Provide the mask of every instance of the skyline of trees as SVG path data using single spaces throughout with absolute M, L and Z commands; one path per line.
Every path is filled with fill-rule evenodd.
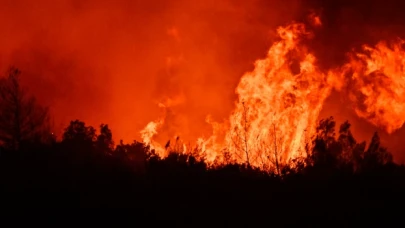
M 50 124 L 50 115 L 47 108 L 37 103 L 34 96 L 27 94 L 26 90 L 20 86 L 19 80 L 21 71 L 14 67 L 10 67 L 6 77 L 0 79 L 0 111 L 2 114 L 0 120 L 0 141 L 5 149 L 18 150 L 21 144 L 38 143 L 52 143 L 59 142 L 71 145 L 87 145 L 88 148 L 95 147 L 104 154 L 112 154 L 113 151 L 125 151 L 133 146 L 138 147 L 141 145 L 146 148 L 148 146 L 134 140 L 133 144 L 129 143 L 125 144 L 121 141 L 116 145 L 114 141 L 112 132 L 107 124 L 101 124 L 98 131 L 92 126 L 87 126 L 84 122 L 77 119 L 71 121 L 69 125 L 65 128 L 60 140 L 56 140 L 56 138 L 51 131 Z M 307 156 L 305 159 L 305 164 L 318 163 L 324 163 L 333 166 L 350 164 L 356 170 L 360 168 L 360 163 L 367 161 L 370 163 L 385 164 L 393 162 L 393 158 L 386 148 L 381 146 L 379 135 L 375 132 L 369 144 L 365 142 L 357 142 L 351 132 L 350 128 L 351 124 L 347 121 L 340 125 L 337 135 L 335 131 L 336 123 L 332 117 L 330 117 L 319 121 L 313 141 L 314 145 L 312 151 L 307 151 Z M 279 164 L 276 154 L 275 162 L 271 168 L 274 172 L 280 174 L 281 166 L 287 166 L 292 164 Z M 246 156 L 246 164 L 250 167 L 249 157 L 251 156 L 247 147 L 243 149 Z M 181 153 L 177 147 L 175 149 L 167 147 L 168 152 Z M 330 151 L 330 154 L 322 154 L 322 151 Z M 194 156 L 198 151 L 193 152 Z
M 49 130 L 49 113 L 18 85 L 19 70 L 12 70 L 7 77 L 0 80 L 0 110 L 2 114 L 0 122 L 0 207 L 6 210 L 28 208 L 130 208 L 141 212 L 133 214 L 135 225 L 162 223 L 179 227 L 199 226 L 203 223 L 208 225 L 260 227 L 264 225 L 272 225 L 278 227 L 314 226 L 332 224 L 342 227 L 356 223 L 361 225 L 374 224 L 376 219 L 388 223 L 397 206 L 405 203 L 402 196 L 405 191 L 405 165 L 394 163 L 391 154 L 381 144 L 379 136 L 376 132 L 369 143 L 357 141 L 351 132 L 350 123 L 345 121 L 338 129 L 332 116 L 319 122 L 313 148 L 305 158 L 295 160 L 288 164 L 279 164 L 275 167 L 253 167 L 248 162 L 240 163 L 224 158 L 226 162 L 213 164 L 206 162 L 202 153 L 196 149 L 184 154 L 177 141 L 167 143 L 167 157 L 161 157 L 148 146 L 135 140 L 130 143 L 114 142 L 113 133 L 107 124 L 101 124 L 96 128 L 76 119 L 68 122 L 61 139 L 56 139 Z M 369 216 L 378 210 L 378 216 Z

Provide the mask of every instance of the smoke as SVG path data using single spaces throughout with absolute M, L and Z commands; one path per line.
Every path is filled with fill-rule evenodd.
M 150 121 L 158 118 L 162 111 L 157 104 L 162 103 L 168 107 L 165 134 L 160 135 L 162 142 L 177 134 L 190 141 L 210 133 L 212 128 L 204 122 L 208 114 L 218 121 L 228 117 L 236 101 L 235 89 L 243 73 L 252 70 L 254 61 L 265 56 L 275 37 L 275 28 L 295 20 L 305 20 L 309 12 L 315 11 L 321 15 L 322 26 L 314 29 L 315 36 L 308 45 L 314 53 L 323 69 L 337 67 L 344 62 L 347 52 L 364 44 L 404 35 L 403 4 L 392 1 L 333 1 L 328 2 L 317 0 L 305 1 L 299 0 L 277 1 L 255 0 L 250 1 L 214 0 L 189 1 L 185 0 L 151 0 L 147 1 L 121 0 L 114 1 L 104 0 L 40 0 L 36 1 L 20 0 L 2 0 L 0 4 L 0 67 L 3 73 L 11 64 L 22 69 L 24 83 L 43 103 L 50 106 L 55 120 L 56 131 L 60 133 L 71 119 L 80 119 L 93 126 L 106 123 L 111 126 L 116 140 L 128 141 L 139 138 L 139 131 Z M 353 123 L 355 129 L 374 129 L 374 127 L 355 116 L 348 102 L 340 94 L 333 94 L 327 101 L 322 116 L 335 115 L 338 121 L 348 119 Z M 357 134 L 366 137 L 362 131 Z
M 184 130 L 183 134 L 200 134 L 200 129 L 204 127 L 205 116 L 210 113 L 217 118 L 224 118 L 232 108 L 234 97 L 234 90 L 242 73 L 253 66 L 253 62 L 257 57 L 265 54 L 271 39 L 271 28 L 292 19 L 299 7 L 298 1 L 292 1 L 287 5 L 280 5 L 263 1 L 184 1 L 138 1 L 122 0 L 116 1 L 74 0 L 62 0 L 58 1 L 42 0 L 34 1 L 0 1 L 0 25 L 2 29 L 0 39 L 0 65 L 3 70 L 10 65 L 15 65 L 23 71 L 24 82 L 41 100 L 52 108 L 58 131 L 71 120 L 78 118 L 96 126 L 102 122 L 110 124 L 117 139 L 131 140 L 138 137 L 138 132 L 149 121 L 159 116 L 160 112 L 157 103 L 164 99 L 183 96 L 182 104 L 174 107 L 178 124 Z

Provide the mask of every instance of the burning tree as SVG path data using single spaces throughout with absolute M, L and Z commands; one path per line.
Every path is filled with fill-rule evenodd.
M 39 105 L 34 97 L 27 94 L 27 93 L 20 85 L 19 77 L 21 73 L 17 68 L 10 68 L 6 77 L 0 79 L 0 143 L 7 148 L 17 150 L 23 142 L 41 141 L 45 139 L 45 136 L 50 136 L 49 131 L 49 118 L 48 109 Z

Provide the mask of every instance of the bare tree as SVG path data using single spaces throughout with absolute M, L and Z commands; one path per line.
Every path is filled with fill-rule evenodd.
M 246 157 L 247 164 L 249 167 L 250 163 L 249 153 L 248 146 L 248 136 L 247 138 L 248 130 L 248 116 L 247 118 L 248 111 L 246 107 L 244 102 L 242 102 L 243 108 L 243 135 L 244 149 Z
M 249 126 L 248 117 L 248 110 L 246 107 L 244 102 L 242 101 L 243 110 L 242 117 L 242 129 L 240 129 L 236 127 L 234 131 L 236 135 L 237 136 L 232 138 L 234 146 L 238 149 L 244 153 L 246 162 L 247 165 L 250 166 L 250 158 L 249 154 L 250 154 L 249 148 L 248 135 Z M 240 158 L 243 156 L 239 156 L 239 154 L 235 154 Z
M 277 137 L 276 130 L 276 126 L 273 122 L 274 139 L 274 151 L 275 163 L 278 176 L 279 175 L 280 175 L 279 159 L 279 155 L 277 147 Z
M 45 135 L 51 136 L 49 129 L 50 130 L 48 109 L 39 105 L 33 96 L 29 96 L 24 89 L 21 88 L 19 78 L 21 72 L 16 68 L 10 68 L 6 77 L 0 79 L 0 143 L 11 149 L 18 149 L 23 142 L 43 140 Z

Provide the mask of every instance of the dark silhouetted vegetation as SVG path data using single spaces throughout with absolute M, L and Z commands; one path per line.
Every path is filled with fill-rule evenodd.
M 158 222 L 168 225 L 193 227 L 206 225 L 248 227 L 323 226 L 330 227 L 365 226 L 379 221 L 387 224 L 402 219 L 394 216 L 402 211 L 405 175 L 404 166 L 394 163 L 391 154 L 381 144 L 376 132 L 369 143 L 356 141 L 351 132 L 349 123 L 345 122 L 336 130 L 336 123 L 332 117 L 319 121 L 313 149 L 305 159 L 294 161 L 289 165 L 277 167 L 277 172 L 273 173 L 243 164 L 230 163 L 212 167 L 195 155 L 172 152 L 163 159 L 147 146 L 137 141 L 127 144 L 122 142 L 114 143 L 112 133 L 107 124 L 101 124 L 97 129 L 79 120 L 74 120 L 66 127 L 61 140 L 56 140 L 49 130 L 47 110 L 36 104 L 34 99 L 27 97 L 17 83 L 18 70 L 11 70 L 8 78 L 1 80 L 0 107 L 2 114 L 0 122 L 1 143 L 0 158 L 1 204 L 3 209 L 18 208 L 58 207 L 63 208 L 136 208 L 134 223 L 151 226 Z

